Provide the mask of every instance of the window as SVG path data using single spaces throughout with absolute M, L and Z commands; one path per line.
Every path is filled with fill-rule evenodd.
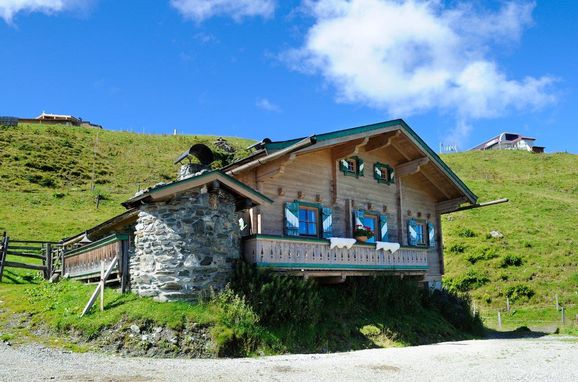
M 364 162 L 361 158 L 357 157 L 352 157 L 348 158 L 339 160 L 339 169 L 347 176 L 356 176 L 354 177 L 364 176 Z
M 366 241 L 369 243 L 375 243 L 378 236 L 378 217 L 377 215 L 365 213 L 364 216 L 363 221 L 363 225 L 368 228 L 373 232 L 374 236 Z
M 374 177 L 379 183 L 383 183 L 388 184 L 394 183 L 394 169 L 387 164 L 377 162 L 374 165 Z
M 426 229 L 426 224 L 423 222 L 416 222 L 416 239 L 417 245 L 422 246 L 426 246 L 427 244 L 426 239 L 427 241 L 426 234 L 427 230 Z
M 307 206 L 299 206 L 299 236 L 312 236 L 317 237 L 319 232 L 318 225 L 318 208 L 311 207 Z

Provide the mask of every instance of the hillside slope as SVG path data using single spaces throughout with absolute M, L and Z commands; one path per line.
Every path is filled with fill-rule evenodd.
M 559 294 L 562 303 L 578 303 L 578 156 L 571 154 L 554 154 L 536 155 L 524 152 L 472 152 L 447 155 L 443 158 L 483 201 L 506 197 L 510 199 L 510 203 L 443 216 L 446 268 L 446 285 L 459 291 L 469 291 L 480 304 L 487 307 L 503 306 L 508 294 L 513 303 L 536 305 L 551 304 L 555 294 Z M 6 230 L 15 238 L 55 240 L 76 233 L 123 211 L 119 203 L 132 196 L 138 188 L 175 178 L 178 166 L 172 165 L 175 157 L 194 143 L 203 142 L 214 148 L 214 136 L 157 136 L 69 127 L 47 127 L 35 125 L 12 128 L 0 127 L 0 232 Z M 227 137 L 231 144 L 239 149 L 237 156 L 242 156 L 250 140 Z M 218 151 L 218 163 L 233 159 Z M 493 230 L 501 232 L 504 238 L 493 238 L 488 234 Z M 98 194 L 105 198 L 96 209 L 95 199 Z M 90 190 L 94 171 L 95 191 Z
M 513 304 L 553 306 L 555 295 L 559 295 L 561 303 L 569 305 L 578 303 L 578 155 L 563 153 L 537 155 L 519 151 L 486 151 L 446 155 L 442 157 L 484 202 L 503 197 L 511 199 L 508 203 L 446 215 L 442 218 L 444 230 L 446 285 L 458 290 L 469 291 L 482 307 L 504 307 L 508 296 Z M 493 238 L 489 233 L 494 230 L 503 234 L 503 238 Z
M 0 127 L 0 232 L 6 230 L 14 238 L 57 240 L 92 226 L 125 210 L 119 203 L 133 196 L 137 189 L 176 179 L 178 165 L 172 164 L 177 156 L 195 143 L 205 143 L 216 152 L 215 166 L 246 155 L 245 148 L 254 141 L 237 138 L 225 138 L 238 151 L 234 154 L 228 154 L 213 144 L 217 137 L 182 135 L 145 135 L 132 133 L 63 126 L 21 125 L 17 127 Z M 95 201 L 98 195 L 102 199 L 97 210 Z M 94 190 L 90 188 L 94 178 Z

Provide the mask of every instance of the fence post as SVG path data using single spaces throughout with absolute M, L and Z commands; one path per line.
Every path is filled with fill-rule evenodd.
M 563 307 L 561 307 L 561 322 L 564 326 L 565 320 L 565 308 Z
M 502 325 L 501 314 L 499 310 L 498 310 L 497 314 L 498 322 L 498 329 L 502 330 Z
M 105 264 L 104 260 L 102 261 L 101 262 L 101 266 L 100 285 L 100 310 L 103 311 L 104 309 L 104 285 L 105 279 L 104 281 L 105 268 Z
M 507 312 L 510 312 L 510 303 L 509 298 L 508 296 L 506 302 L 507 308 Z
M 556 310 L 559 311 L 560 309 L 559 305 L 558 294 L 556 294 L 555 297 L 556 306 Z

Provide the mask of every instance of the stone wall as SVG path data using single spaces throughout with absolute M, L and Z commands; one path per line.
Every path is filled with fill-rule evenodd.
M 225 286 L 230 277 L 234 260 L 240 258 L 240 235 L 234 197 L 224 190 L 208 193 L 205 188 L 188 191 L 168 202 L 141 205 L 135 232 L 135 250 L 130 262 L 131 289 L 140 296 L 151 296 L 160 301 L 181 300 L 197 300 L 201 293 L 205 293 L 211 288 L 218 290 Z

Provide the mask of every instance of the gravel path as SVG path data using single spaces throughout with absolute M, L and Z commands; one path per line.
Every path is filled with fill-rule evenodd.
M 577 338 L 545 337 L 537 339 L 488 340 L 452 342 L 416 347 L 368 350 L 338 354 L 278 356 L 249 359 L 230 359 L 204 360 L 127 358 L 90 353 L 78 354 L 49 349 L 36 345 L 12 347 L 0 343 L 0 381 L 218 381 L 355 381 L 421 380 L 434 381 L 578 381 L 578 342 Z

